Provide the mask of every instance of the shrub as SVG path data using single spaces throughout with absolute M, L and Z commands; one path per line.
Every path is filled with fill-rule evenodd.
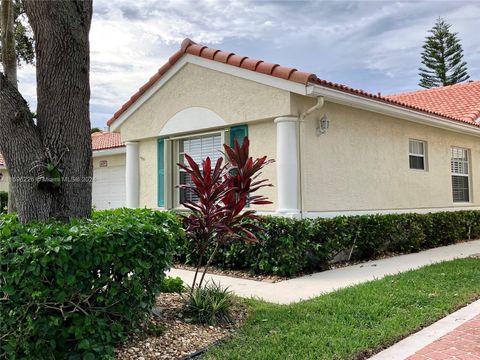
M 196 322 L 210 325 L 214 325 L 218 323 L 230 322 L 230 311 L 233 301 L 233 295 L 227 288 L 223 288 L 218 284 L 212 281 L 213 282 L 208 282 L 202 287 L 195 287 L 187 299 L 187 303 L 185 309 L 185 315 L 187 316 Z
M 199 164 L 187 154 L 183 155 L 188 165 L 180 163 L 176 164 L 187 173 L 191 180 L 189 184 L 182 184 L 177 187 L 191 193 L 197 197 L 195 201 L 186 200 L 181 204 L 191 211 L 185 214 L 181 214 L 187 237 L 195 247 L 195 251 L 198 255 L 195 273 L 190 290 L 191 294 L 196 286 L 201 287 L 206 273 L 220 247 L 235 240 L 246 242 L 258 242 L 257 238 L 253 232 L 262 229 L 249 220 L 259 219 L 255 214 L 254 210 L 243 211 L 247 205 L 263 205 L 272 203 L 264 196 L 254 194 L 263 187 L 272 186 L 267 179 L 259 180 L 262 168 L 273 161 L 268 161 L 266 156 L 254 160 L 249 154 L 249 139 L 245 136 L 241 146 L 235 138 L 233 148 L 224 144 L 224 148 L 227 164 L 223 166 L 223 157 L 218 158 L 214 167 L 209 156 Z M 198 283 L 197 278 L 204 259 L 208 259 Z M 207 258 L 205 254 L 212 245 L 213 249 Z
M 160 292 L 165 293 L 181 293 L 183 292 L 185 288 L 183 280 L 179 277 L 171 277 L 167 276 L 163 281 L 160 288 Z
M 258 243 L 233 242 L 220 248 L 213 264 L 219 268 L 245 270 L 255 273 L 288 276 L 327 269 L 332 261 L 339 255 L 354 261 L 365 261 L 392 254 L 417 252 L 426 249 L 480 237 L 480 211 L 458 211 L 421 214 L 404 214 L 374 215 L 296 220 L 279 217 L 263 217 L 261 227 L 265 230 L 257 233 Z M 182 239 L 176 242 L 175 261 L 187 264 L 195 264 L 198 254 L 192 244 Z
M 21 225 L 13 214 L 0 216 L 0 253 L 2 278 L 0 285 L 0 295 L 3 299 L 0 332 L 2 336 L 0 358 L 17 359 L 97 359 L 112 358 L 114 345 L 123 339 L 125 331 L 144 319 L 151 307 L 164 279 L 164 273 L 170 266 L 173 240 L 181 234 L 179 222 L 173 215 L 149 210 L 119 209 L 94 213 L 92 219 L 75 220 L 67 224 L 54 221 Z

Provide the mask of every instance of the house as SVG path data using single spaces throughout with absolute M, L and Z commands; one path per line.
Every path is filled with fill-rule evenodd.
M 8 171 L 6 168 L 5 161 L 2 155 L 0 153 L 0 192 L 8 192 L 9 182 L 9 176 Z
M 125 175 L 125 155 L 126 149 L 120 138 L 120 134 L 102 131 L 98 132 L 92 134 L 93 178 L 92 185 L 92 204 L 97 209 L 105 209 L 122 207 L 126 205 L 125 188 L 126 190 Z
M 120 134 L 102 131 L 98 132 L 92 134 L 93 165 L 92 198 L 93 206 L 98 209 L 116 208 L 125 206 L 125 146 L 121 141 Z M 0 154 L 0 191 L 8 191 L 9 185 L 9 177 L 3 157 Z
M 313 217 L 377 213 L 441 211 L 480 208 L 480 126 L 478 122 L 480 107 L 480 81 L 437 89 L 390 96 L 377 95 L 320 79 L 314 74 L 206 47 L 187 39 L 165 65 L 120 108 L 107 123 L 111 131 L 119 133 L 126 146 L 126 206 L 175 209 L 191 195 L 175 187 L 190 180 L 177 166 L 187 153 L 197 160 L 210 156 L 214 160 L 220 156 L 221 145 L 249 135 L 252 156 L 266 155 L 276 160 L 263 174 L 276 186 L 263 191 L 274 203 L 259 210 L 294 217 Z

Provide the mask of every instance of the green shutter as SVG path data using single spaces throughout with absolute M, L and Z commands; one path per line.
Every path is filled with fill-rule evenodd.
M 165 144 L 164 139 L 158 139 L 157 144 L 157 151 L 158 177 L 157 181 L 158 187 L 158 207 L 165 207 Z
M 248 136 L 248 125 L 238 125 L 240 126 L 235 126 L 230 129 L 230 146 L 233 147 L 234 145 L 234 141 L 236 138 L 240 146 L 241 144 L 242 146 L 243 141 L 246 136 Z M 250 207 L 250 203 L 247 203 L 246 207 Z
M 240 145 L 243 143 L 243 139 L 247 136 L 248 136 L 248 125 L 241 125 L 237 126 L 231 127 L 230 132 L 230 146 L 233 147 L 234 143 L 234 138 L 235 140 L 236 138 Z

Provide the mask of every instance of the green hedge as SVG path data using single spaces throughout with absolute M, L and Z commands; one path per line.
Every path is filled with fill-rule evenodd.
M 394 253 L 410 253 L 434 247 L 451 244 L 468 239 L 480 237 L 480 211 L 458 211 L 423 214 L 407 214 L 375 215 L 297 220 L 278 217 L 265 217 L 261 226 L 265 229 L 264 233 L 259 234 L 260 242 L 255 244 L 233 243 L 221 249 L 214 261 L 214 265 L 221 268 L 244 270 L 259 274 L 270 274 L 289 276 L 328 269 L 332 260 L 339 254 L 347 256 L 351 253 L 351 260 L 368 260 Z M 175 262 L 194 265 L 197 257 L 193 244 L 183 237 L 176 244 Z
M 17 359 L 113 359 L 114 346 L 124 338 L 124 333 L 145 317 L 152 305 L 171 262 L 174 239 L 180 235 L 182 230 L 175 216 L 169 213 L 144 210 L 118 209 L 119 210 L 95 212 L 91 220 L 78 220 L 65 224 L 54 221 L 21 225 L 13 215 L 0 216 L 0 263 L 2 276 L 0 282 L 1 312 L 0 333 L 3 338 L 0 343 L 0 358 Z

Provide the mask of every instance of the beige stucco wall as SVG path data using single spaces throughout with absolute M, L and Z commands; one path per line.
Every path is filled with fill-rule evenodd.
M 301 158 L 302 210 L 313 213 L 320 212 L 361 211 L 445 208 L 457 206 L 480 206 L 480 163 L 480 138 L 473 137 L 345 106 L 326 102 L 324 107 L 300 125 L 301 141 Z M 191 107 L 204 107 L 218 114 L 228 124 L 219 130 L 228 130 L 230 125 L 248 123 L 252 155 L 276 158 L 276 125 L 272 122 L 275 117 L 291 114 L 296 115 L 315 104 L 315 99 L 298 95 L 188 63 L 119 127 L 123 141 L 139 141 L 140 163 L 140 207 L 157 207 L 157 138 L 166 122 L 178 112 Z M 454 204 L 452 200 L 450 165 L 450 149 L 453 145 L 471 149 L 471 204 Z M 427 171 L 409 170 L 408 145 L 410 138 L 427 141 Z M 326 113 L 330 121 L 330 128 L 325 135 L 316 136 L 316 119 Z M 258 209 L 271 211 L 277 208 L 277 187 L 262 191 L 275 203 Z M 173 179 L 176 160 L 172 151 L 165 169 L 167 179 Z M 276 186 L 276 167 L 274 163 L 264 170 L 264 175 Z M 173 186 L 167 187 L 167 198 L 174 191 Z
M 100 162 L 106 160 L 107 162 L 107 166 L 109 167 L 120 166 L 124 166 L 126 161 L 126 159 L 125 154 L 119 154 L 115 155 L 109 155 L 103 156 L 93 157 L 93 168 L 95 172 L 95 169 L 100 168 Z
M 9 190 L 9 181 L 10 179 L 9 174 L 7 169 L 3 168 L 1 169 L 0 170 L 0 174 L 2 174 L 2 178 L 0 181 L 0 191 L 3 191 L 8 192 Z
M 250 154 L 255 158 L 265 156 L 269 159 L 276 159 L 276 124 L 271 120 L 267 121 L 251 124 L 249 124 Z M 270 205 L 252 206 L 252 209 L 267 211 L 276 211 L 277 194 L 276 163 L 272 163 L 267 165 L 262 172 L 261 178 L 268 179 L 273 186 L 274 187 L 266 187 L 258 191 L 258 194 L 267 196 L 269 200 L 274 203 Z
M 140 183 L 139 206 L 143 207 L 156 208 L 158 196 L 157 171 L 157 138 L 151 138 L 139 141 L 139 155 Z M 260 157 L 265 155 L 271 159 L 275 159 L 276 149 L 276 129 L 272 119 L 248 124 L 248 131 L 251 144 L 250 153 L 253 157 Z M 165 167 L 165 177 L 170 177 L 170 184 L 174 183 L 173 179 L 174 175 L 172 171 L 176 169 L 175 151 L 172 151 Z M 263 172 L 263 178 L 269 178 L 274 186 L 276 182 L 276 172 L 275 163 L 268 165 Z M 267 197 L 275 203 L 277 196 L 275 187 L 268 187 L 259 192 Z M 275 211 L 275 204 L 258 207 L 258 209 L 269 211 Z M 167 187 L 166 197 L 172 196 L 173 186 Z M 228 131 L 225 136 L 228 140 Z
M 450 163 L 450 150 L 453 145 L 471 149 L 471 205 L 480 205 L 480 138 L 452 132 L 327 102 L 317 115 L 309 118 L 302 126 L 302 151 L 303 155 L 302 180 L 304 187 L 304 210 L 313 212 L 324 211 L 402 209 L 433 208 L 442 208 L 466 205 L 453 203 L 452 197 Z M 410 138 L 427 141 L 427 171 L 422 171 L 409 169 L 408 147 Z M 326 113 L 330 121 L 330 128 L 326 134 L 319 136 L 315 135 L 316 123 L 315 118 Z
M 157 138 L 166 122 L 178 112 L 191 107 L 204 107 L 218 114 L 227 124 L 218 131 L 226 131 L 225 136 L 227 143 L 229 138 L 228 130 L 231 125 L 248 123 L 248 130 L 251 143 L 251 155 L 256 156 L 266 155 L 270 158 L 275 158 L 276 140 L 276 129 L 273 119 L 278 116 L 290 114 L 291 110 L 291 97 L 289 92 L 191 64 L 187 64 L 122 124 L 119 129 L 123 141 L 139 141 L 139 154 L 140 184 L 139 207 L 157 207 L 158 190 L 157 186 Z M 165 168 L 165 176 L 173 180 L 172 170 L 176 169 L 175 152 L 172 152 Z M 271 164 L 264 170 L 264 176 L 268 178 L 275 184 L 275 164 Z M 272 201 L 276 201 L 276 188 L 267 188 L 263 193 L 269 197 Z M 275 205 L 262 206 L 263 210 L 275 210 Z M 167 198 L 173 192 L 173 185 L 167 188 Z M 198 133 L 193 131 L 191 135 Z
M 289 92 L 191 64 L 187 64 L 166 83 L 120 126 L 120 132 L 123 141 L 137 140 L 159 135 L 164 124 L 176 113 L 190 107 L 204 107 L 216 113 L 229 124 L 242 123 L 270 118 L 290 113 L 290 96 Z

